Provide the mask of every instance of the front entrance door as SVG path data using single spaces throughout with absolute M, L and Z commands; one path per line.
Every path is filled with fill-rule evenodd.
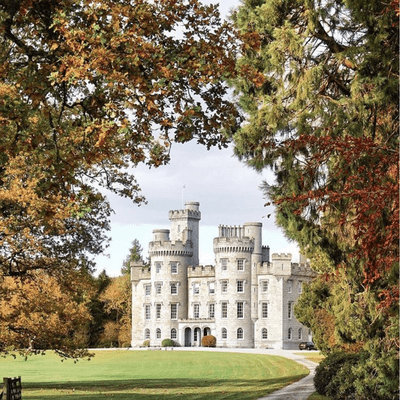
M 200 347 L 201 345 L 201 329 L 199 328 L 194 328 L 194 340 L 195 346 Z
M 186 328 L 185 331 L 185 347 L 191 347 L 191 337 L 192 335 L 191 328 Z

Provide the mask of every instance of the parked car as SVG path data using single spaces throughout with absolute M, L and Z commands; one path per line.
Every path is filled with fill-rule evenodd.
M 318 350 L 313 342 L 301 342 L 299 345 L 299 349 L 301 350 L 305 349 L 306 350 Z

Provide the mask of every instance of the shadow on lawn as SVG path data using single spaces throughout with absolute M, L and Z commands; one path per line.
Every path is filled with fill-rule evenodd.
M 137 399 L 143 400 L 152 399 L 156 396 L 166 399 L 188 398 L 195 399 L 211 399 L 215 400 L 222 399 L 253 399 L 263 396 L 304 377 L 305 374 L 273 379 L 257 380 L 231 380 L 199 379 L 149 380 L 137 379 L 116 381 L 110 380 L 83 382 L 43 383 L 27 383 L 23 385 L 23 391 L 29 399 L 40 400 L 53 398 L 58 400 L 67 399 L 76 399 L 95 400 L 110 397 L 116 400 Z M 134 393 L 137 389 L 150 391 L 148 393 Z M 36 392 L 41 389 L 46 392 L 46 397 Z M 51 390 L 55 392 L 53 396 L 48 394 Z M 194 388 L 195 392 L 191 392 Z

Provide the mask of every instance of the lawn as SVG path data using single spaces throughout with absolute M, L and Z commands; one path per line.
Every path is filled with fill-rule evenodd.
M 146 400 L 158 398 L 173 399 L 255 399 L 289 384 L 307 375 L 309 371 L 304 367 L 290 360 L 276 356 L 234 353 L 175 351 L 132 351 L 121 350 L 117 351 L 97 351 L 95 356 L 91 361 L 81 360 L 75 364 L 70 360 L 62 362 L 55 354 L 49 353 L 44 356 L 32 356 L 26 361 L 21 358 L 14 359 L 10 358 L 0 359 L 0 377 L 15 376 L 22 376 L 23 399 L 90 400 L 112 398 L 116 400 L 135 399 Z

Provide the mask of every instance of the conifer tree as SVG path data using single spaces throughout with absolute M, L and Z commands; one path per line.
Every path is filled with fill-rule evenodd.
M 315 339 L 327 353 L 340 349 L 347 351 L 365 351 L 367 356 L 355 370 L 354 389 L 360 399 L 390 399 L 398 397 L 398 241 L 399 200 L 398 196 L 399 64 L 398 3 L 364 0 L 327 1 L 311 0 L 245 0 L 233 16 L 243 44 L 242 56 L 237 63 L 238 78 L 233 82 L 247 122 L 234 136 L 236 155 L 258 171 L 269 167 L 275 174 L 275 181 L 263 183 L 264 192 L 277 207 L 277 221 L 290 239 L 297 241 L 321 275 L 303 295 L 304 300 L 297 309 L 299 319 L 311 328 L 322 322 L 328 329 L 315 329 Z M 318 298 L 322 292 L 327 296 Z
M 129 253 L 126 257 L 124 261 L 121 269 L 121 273 L 124 274 L 130 274 L 130 270 L 131 262 L 143 260 L 142 256 L 142 252 L 143 250 L 138 239 L 134 239 L 132 242 L 131 248 L 129 249 Z

